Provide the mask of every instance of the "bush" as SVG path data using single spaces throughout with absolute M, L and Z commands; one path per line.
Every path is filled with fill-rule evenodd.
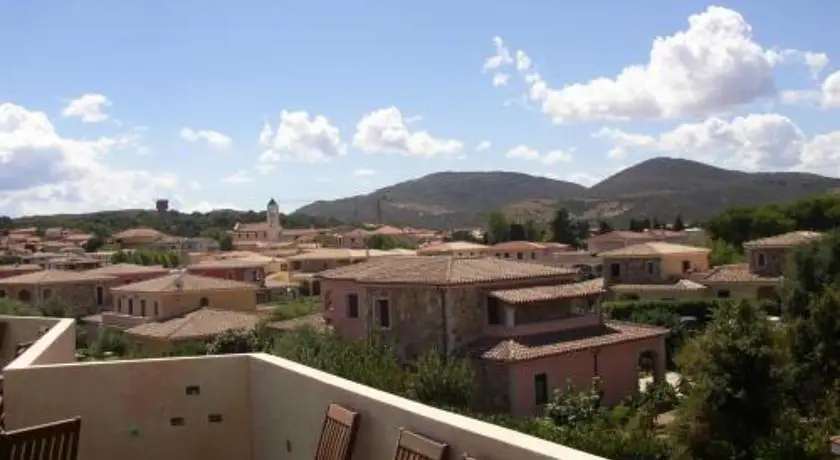
M 611 301 L 602 303 L 602 311 L 611 318 L 616 320 L 650 324 L 673 328 L 679 325 L 680 317 L 689 316 L 695 317 L 700 324 L 706 324 L 711 318 L 711 314 L 716 308 L 723 307 L 727 308 L 732 306 L 737 299 L 683 299 L 681 300 L 648 300 L 626 301 Z M 769 315 L 779 316 L 781 310 L 779 302 L 768 300 L 758 301 L 758 306 Z
M 457 408 L 465 408 L 469 406 L 473 392 L 474 374 L 471 365 L 465 360 L 452 357 L 446 358 L 436 350 L 431 350 L 420 357 L 416 363 L 416 371 L 408 376 L 407 391 L 408 396 L 423 403 L 440 407 Z

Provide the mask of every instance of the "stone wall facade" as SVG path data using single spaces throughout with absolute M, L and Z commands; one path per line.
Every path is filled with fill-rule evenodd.
M 511 401 L 511 385 L 510 368 L 507 364 L 475 359 L 471 360 L 475 373 L 475 390 L 473 396 L 473 405 L 475 409 L 489 413 L 510 413 L 512 408 Z
M 783 272 L 785 261 L 790 250 L 783 248 L 758 248 L 746 250 L 751 273 L 752 272 L 764 276 L 772 277 L 781 276 Z
M 104 294 L 100 300 L 97 295 L 97 288 L 100 288 L 103 294 L 108 290 L 102 283 L 94 282 L 86 283 L 64 283 L 33 285 L 16 285 L 0 286 L 3 296 L 19 300 L 39 308 L 52 304 L 68 308 L 65 314 L 80 317 L 100 312 L 106 306 Z
M 367 302 L 365 310 L 368 330 L 380 333 L 385 339 L 393 343 L 399 356 L 404 359 L 412 359 L 432 348 L 444 349 L 445 337 L 444 313 L 442 307 L 442 299 L 445 294 L 444 290 L 431 287 L 408 287 L 391 287 L 387 288 L 373 287 L 366 288 L 365 298 Z M 390 311 L 390 326 L 386 328 L 379 327 L 376 320 L 377 299 L 388 299 Z
M 660 258 L 650 258 L 646 259 L 638 258 L 617 259 L 609 258 L 605 258 L 603 271 L 604 279 L 606 285 L 620 284 L 655 284 L 667 282 L 663 277 L 662 262 Z M 614 273 L 614 265 L 618 264 L 618 277 Z M 649 264 L 653 270 L 648 270 Z

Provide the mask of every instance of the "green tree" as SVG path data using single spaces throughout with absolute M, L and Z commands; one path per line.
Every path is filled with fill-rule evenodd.
M 559 243 L 566 244 L 576 247 L 580 244 L 579 231 L 566 208 L 560 208 L 555 211 L 555 215 L 551 222 L 551 241 Z
M 526 228 L 523 224 L 517 223 L 511 223 L 509 226 L 509 230 L 508 234 L 511 241 L 520 241 L 527 240 Z
M 501 212 L 491 212 L 488 217 L 488 221 L 485 236 L 488 244 L 494 244 L 502 242 L 510 241 L 510 224 L 505 214 Z
M 742 263 L 746 261 L 744 254 L 730 244 L 720 240 L 712 240 L 709 244 L 710 248 L 709 263 L 713 266 L 727 264 Z
M 36 309 L 25 303 L 9 298 L 0 298 L 0 315 L 19 316 L 42 316 L 42 312 L 40 310 Z
M 683 231 L 686 227 L 681 214 L 677 214 L 677 215 L 674 222 L 671 228 L 675 231 Z
M 610 232 L 613 231 L 613 228 L 608 222 L 604 220 L 600 220 L 598 224 L 599 224 L 598 233 L 601 234 L 605 234 Z
M 474 375 L 471 365 L 465 360 L 452 357 L 447 358 L 436 350 L 431 350 L 421 356 L 415 364 L 417 369 L 407 378 L 407 392 L 410 397 L 424 403 L 439 407 L 456 408 L 468 408 L 473 395 Z
M 767 319 L 766 314 L 752 302 L 745 300 L 734 304 L 729 308 L 719 308 L 713 314 L 713 320 L 705 331 L 687 344 L 678 358 L 680 369 L 687 382 L 688 394 L 678 408 L 679 418 L 673 432 L 677 447 L 676 458 L 721 459 L 757 459 L 755 449 L 760 441 L 773 434 L 784 408 L 786 382 L 784 376 L 784 357 L 778 346 L 779 333 Z
M 234 354 L 260 352 L 268 351 L 271 347 L 271 342 L 262 334 L 257 330 L 232 329 L 220 334 L 216 335 L 206 348 L 208 354 L 212 355 L 225 354 Z
M 104 246 L 105 242 L 103 238 L 97 235 L 95 235 L 85 243 L 83 247 L 86 252 L 95 252 L 100 250 Z
M 219 239 L 220 251 L 231 251 L 235 249 L 231 235 L 226 233 Z

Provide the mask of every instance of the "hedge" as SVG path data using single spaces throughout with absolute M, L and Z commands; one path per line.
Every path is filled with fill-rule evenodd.
M 681 299 L 679 300 L 642 300 L 620 301 L 610 301 L 602 303 L 602 311 L 610 318 L 621 321 L 628 321 L 673 327 L 678 323 L 680 317 L 687 316 L 695 317 L 700 324 L 704 324 L 710 319 L 711 313 L 715 308 L 726 307 L 743 299 Z M 769 300 L 762 300 L 758 303 L 768 315 L 779 316 L 781 309 L 779 302 Z

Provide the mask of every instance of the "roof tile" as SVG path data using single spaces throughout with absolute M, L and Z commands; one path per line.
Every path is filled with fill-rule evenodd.
M 809 243 L 823 236 L 821 232 L 808 231 L 796 231 L 787 233 L 753 240 L 743 243 L 744 248 L 754 248 L 765 247 L 770 248 L 775 247 L 780 248 L 793 247 Z
M 213 277 L 202 276 L 182 271 L 156 278 L 113 288 L 111 290 L 115 292 L 173 292 L 196 291 L 225 290 L 253 290 L 257 287 L 249 283 Z
M 77 283 L 81 283 L 103 281 L 108 281 L 114 279 L 114 277 L 100 274 L 90 274 L 85 271 L 51 270 L 44 270 L 0 279 L 0 284 L 6 285 L 15 284 L 27 284 L 31 285 L 42 284 Z
M 597 255 L 604 258 L 641 257 L 653 257 L 674 254 L 707 253 L 711 252 L 709 248 L 669 243 L 657 241 L 643 243 L 630 245 L 623 248 L 603 252 Z
M 201 308 L 181 316 L 158 322 L 151 322 L 142 324 L 126 330 L 126 334 L 169 340 L 186 340 L 207 338 L 234 329 L 242 329 L 251 330 L 259 324 L 260 319 L 258 315 L 235 311 L 207 308 Z
M 490 292 L 491 296 L 510 304 L 520 304 L 532 302 L 556 300 L 580 297 L 600 294 L 604 292 L 604 288 L 603 277 L 590 280 L 574 283 L 545 286 L 540 286 L 514 289 L 498 290 Z

